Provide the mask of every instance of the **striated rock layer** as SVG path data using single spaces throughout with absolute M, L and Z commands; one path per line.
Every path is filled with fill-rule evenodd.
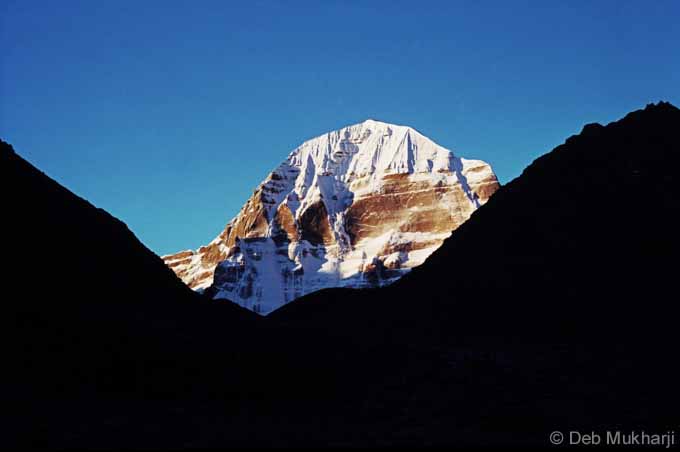
M 263 315 L 307 293 L 327 287 L 374 287 L 392 282 L 423 261 L 500 186 L 490 166 L 483 161 L 462 159 L 411 128 L 368 120 L 362 123 L 323 135 L 303 143 L 261 183 L 239 213 L 213 241 L 195 251 L 185 251 L 162 258 L 186 284 L 195 289 L 204 289 L 211 297 L 229 299 Z

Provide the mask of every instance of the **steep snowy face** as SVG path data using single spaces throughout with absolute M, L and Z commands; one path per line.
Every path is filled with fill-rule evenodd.
M 195 289 L 203 289 L 214 298 L 231 300 L 264 315 L 306 293 L 329 287 L 374 287 L 390 283 L 421 263 L 499 187 L 498 182 L 489 165 L 481 161 L 461 159 L 411 128 L 368 120 L 362 123 L 323 135 L 303 143 L 261 183 L 239 213 L 211 243 L 194 251 L 186 251 L 162 257 L 186 284 Z

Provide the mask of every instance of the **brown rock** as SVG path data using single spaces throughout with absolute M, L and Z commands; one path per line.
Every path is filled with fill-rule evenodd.
M 327 210 L 323 201 L 318 201 L 307 208 L 302 214 L 299 221 L 300 227 L 300 235 L 303 240 L 307 240 L 314 245 L 329 245 L 335 242 L 335 238 L 329 220 Z

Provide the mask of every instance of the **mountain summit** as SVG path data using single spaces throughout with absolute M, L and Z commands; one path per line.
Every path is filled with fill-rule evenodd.
M 261 183 L 239 213 L 213 241 L 195 251 L 185 251 L 162 258 L 193 289 L 205 289 L 209 296 L 231 300 L 263 315 L 309 292 L 330 287 L 377 287 L 394 281 L 424 260 L 498 188 L 499 184 L 489 165 L 482 161 L 462 159 L 411 128 L 370 120 L 322 135 L 303 143 Z

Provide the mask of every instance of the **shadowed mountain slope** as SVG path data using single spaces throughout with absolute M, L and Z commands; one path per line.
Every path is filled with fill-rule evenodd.
M 41 311 L 45 309 L 60 311 L 94 304 L 92 300 L 108 301 L 113 299 L 118 306 L 127 305 L 135 308 L 139 315 L 149 315 L 151 309 L 161 306 L 171 309 L 194 302 L 201 298 L 186 288 L 155 254 L 146 248 L 122 222 L 67 190 L 17 155 L 9 144 L 0 141 L 0 181 L 3 194 L 4 227 L 8 238 L 5 248 L 12 254 L 10 273 L 5 275 L 7 283 L 33 299 L 45 301 L 12 305 L 13 309 Z M 232 306 L 223 309 L 235 317 L 252 317 L 243 310 Z M 60 302 L 46 301 L 58 297 Z M 159 313 L 154 311 L 152 317 L 158 317 Z
M 680 110 L 661 102 L 606 126 L 591 125 L 528 167 L 520 177 L 498 191 L 421 266 L 388 288 L 365 290 L 326 290 L 303 297 L 255 323 L 231 304 L 210 304 L 178 287 L 179 281 L 139 244 L 121 224 L 65 191 L 11 154 L 2 156 L 2 184 L 10 205 L 11 250 L 20 263 L 6 281 L 21 288 L 20 294 L 3 301 L 15 321 L 10 331 L 23 358 L 10 364 L 20 378 L 6 388 L 4 396 L 14 402 L 9 427 L 24 445 L 107 447 L 398 445 L 496 445 L 547 446 L 550 431 L 645 430 L 660 433 L 677 428 L 678 374 L 674 361 L 676 345 L 675 271 L 678 254 L 678 162 L 680 154 Z M 72 292 L 71 267 L 101 281 Z M 101 262 L 91 247 L 114 240 L 108 255 L 112 263 Z M 68 211 L 80 216 L 73 233 Z M 63 265 L 47 264 L 64 253 Z M 137 252 L 128 269 L 119 267 Z M 18 165 L 8 172 L 5 160 Z M 132 248 L 129 257 L 118 253 Z
M 436 334 L 501 334 L 505 335 L 572 334 L 623 332 L 630 336 L 645 333 L 660 333 L 673 322 L 676 307 L 671 295 L 677 291 L 673 275 L 679 248 L 680 186 L 678 171 L 680 160 L 680 110 L 667 103 L 658 103 L 606 126 L 591 124 L 546 155 L 537 159 L 516 179 L 500 189 L 420 267 L 390 287 L 377 291 L 326 291 L 302 299 L 273 313 L 271 317 L 298 324 L 334 326 L 352 322 L 354 332 L 363 325 L 366 331 L 391 333 L 416 328 Z M 398 311 L 381 321 L 380 312 Z
M 3 316 L 7 338 L 2 402 L 7 411 L 5 444 L 36 447 L 156 447 L 246 445 L 325 444 L 350 428 L 340 419 L 363 402 L 361 394 L 370 393 L 397 360 L 393 352 L 323 334 L 311 340 L 302 330 L 272 328 L 255 314 L 225 300 L 216 303 L 188 289 L 160 259 L 139 242 L 123 223 L 64 188 L 17 155 L 9 144 L 0 141 L 0 188 L 3 193 L 3 216 L 4 248 L 12 263 L 3 273 Z M 363 368 L 367 375 L 354 371 Z
M 373 396 L 385 406 L 407 414 L 401 425 L 405 437 L 435 444 L 514 444 L 546 446 L 551 431 L 577 430 L 602 434 L 607 430 L 663 431 L 673 429 L 680 396 L 677 385 L 680 374 L 672 358 L 677 347 L 677 264 L 679 255 L 680 207 L 680 110 L 667 103 L 658 103 L 603 127 L 594 123 L 530 165 L 521 176 L 500 189 L 421 266 L 390 287 L 374 290 L 327 290 L 304 297 L 271 314 L 267 320 L 310 331 L 329 331 L 393 348 L 400 344 L 405 348 L 399 382 Z
M 3 212 L 4 250 L 10 258 L 3 274 L 4 290 L 3 311 L 10 324 L 6 330 L 12 338 L 12 350 L 18 358 L 10 373 L 15 375 L 20 385 L 35 396 L 43 390 L 52 395 L 56 386 L 67 395 L 69 391 L 99 390 L 104 387 L 129 389 L 145 381 L 141 374 L 168 371 L 165 381 L 170 382 L 181 369 L 174 355 L 180 356 L 188 351 L 204 350 L 217 333 L 230 335 L 252 323 L 254 315 L 230 303 L 214 305 L 188 289 L 160 259 L 145 247 L 123 223 L 65 189 L 17 155 L 8 143 L 0 142 L 0 187 L 3 193 Z M 159 389 L 165 384 L 162 379 L 158 384 Z

